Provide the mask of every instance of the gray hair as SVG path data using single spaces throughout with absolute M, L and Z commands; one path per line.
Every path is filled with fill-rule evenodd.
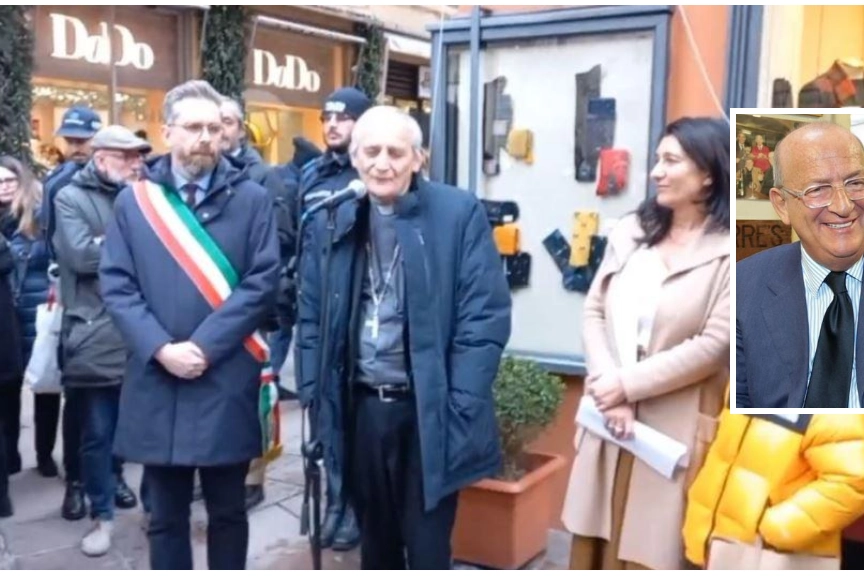
M 194 98 L 208 100 L 220 107 L 224 97 L 207 82 L 203 80 L 191 80 L 175 87 L 166 94 L 163 105 L 163 119 L 166 124 L 172 124 L 176 117 L 175 108 L 176 104 L 184 100 Z
M 422 130 L 417 121 L 406 112 L 396 107 L 380 105 L 370 108 L 357 120 L 352 131 L 350 147 L 351 156 L 355 155 L 366 133 L 371 131 L 381 124 L 389 122 L 395 122 L 402 128 L 409 132 L 412 147 L 418 154 L 423 154 L 423 137 Z
M 243 109 L 240 103 L 236 100 L 227 96 L 222 98 L 221 104 L 220 108 L 224 109 L 228 109 L 233 116 L 238 120 L 242 122 L 244 120 L 244 116 Z

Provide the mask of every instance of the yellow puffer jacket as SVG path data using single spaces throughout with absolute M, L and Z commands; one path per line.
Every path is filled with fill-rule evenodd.
M 687 560 L 704 567 L 710 537 L 718 537 L 751 543 L 760 535 L 766 544 L 778 550 L 836 557 L 840 555 L 841 530 L 864 514 L 864 415 L 840 414 L 813 415 L 803 434 L 790 423 L 780 424 L 781 416 L 732 415 L 727 408 L 721 416 L 716 437 L 710 448 L 703 466 L 690 488 L 683 532 Z

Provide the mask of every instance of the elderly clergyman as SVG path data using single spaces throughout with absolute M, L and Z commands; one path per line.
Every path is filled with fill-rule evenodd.
M 422 179 L 418 174 L 423 163 L 422 132 L 414 119 L 394 107 L 369 108 L 356 123 L 351 139 L 350 156 L 369 193 L 367 197 L 342 204 L 338 209 L 328 293 L 322 293 L 321 253 L 328 234 L 326 213 L 319 212 L 309 227 L 303 254 L 298 331 L 301 400 L 305 403 L 321 398 L 321 440 L 347 462 L 345 483 L 353 492 L 361 528 L 362 569 L 450 569 L 450 542 L 459 488 L 497 472 L 501 459 L 491 387 L 511 328 L 511 298 L 484 209 L 474 194 Z M 317 383 L 319 317 L 323 299 L 330 298 L 333 341 L 328 352 L 329 378 Z

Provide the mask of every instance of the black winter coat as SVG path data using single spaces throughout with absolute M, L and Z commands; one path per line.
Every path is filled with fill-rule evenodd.
M 10 230 L 14 230 L 14 223 L 7 212 L 0 211 L 0 386 L 13 385 L 19 384 L 23 376 L 23 363 L 21 338 L 19 325 L 13 299 L 12 286 L 12 277 L 15 266 L 8 240 L 7 234 L 11 235 Z

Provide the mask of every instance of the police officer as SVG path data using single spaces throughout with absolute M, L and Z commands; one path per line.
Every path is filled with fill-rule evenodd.
M 71 183 L 73 178 L 90 160 L 92 155 L 91 140 L 102 127 L 101 117 L 93 110 L 85 106 L 73 106 L 64 113 L 60 126 L 55 135 L 64 139 L 66 161 L 48 174 L 43 183 L 43 200 L 40 216 L 53 269 L 56 270 L 56 254 L 53 244 L 55 229 L 54 200 L 58 192 Z M 74 521 L 82 519 L 87 513 L 81 476 L 79 455 L 81 431 L 78 396 L 74 390 L 64 390 L 65 403 L 63 409 L 63 450 L 66 490 L 61 509 L 61 516 L 67 520 Z M 116 482 L 115 504 L 117 508 L 127 509 L 137 507 L 137 498 L 123 478 L 122 462 L 115 458 L 113 465 Z
M 359 89 L 347 87 L 338 89 L 326 98 L 321 116 L 324 140 L 326 144 L 325 152 L 302 168 L 298 198 L 298 213 L 311 204 L 328 196 L 333 192 L 343 189 L 353 180 L 358 178 L 358 173 L 352 165 L 348 150 L 355 122 L 372 104 L 371 100 Z M 355 513 L 343 481 L 343 472 L 337 464 L 331 450 L 325 449 L 324 463 L 327 481 L 327 507 L 321 531 L 321 547 L 342 551 L 354 549 L 358 544 L 360 536 Z

